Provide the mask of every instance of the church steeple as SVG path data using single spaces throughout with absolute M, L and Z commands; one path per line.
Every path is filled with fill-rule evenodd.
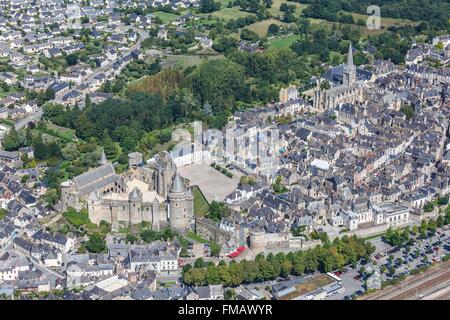
M 349 49 L 347 57 L 347 67 L 349 68 L 354 67 L 353 58 L 353 54 L 352 45 L 350 41 L 349 48 Z
M 350 42 L 349 46 L 349 50 L 347 56 L 347 63 L 344 67 L 343 74 L 343 84 L 346 85 L 352 85 L 356 80 L 356 68 L 353 62 L 353 52 L 352 45 Z
M 101 157 L 99 161 L 99 165 L 102 166 L 108 163 L 104 150 L 103 148 L 102 151 Z

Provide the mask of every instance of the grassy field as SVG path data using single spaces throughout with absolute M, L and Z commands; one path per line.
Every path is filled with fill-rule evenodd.
M 300 35 L 287 35 L 289 36 L 284 36 L 276 37 L 272 39 L 270 39 L 269 43 L 269 47 L 272 48 L 287 48 L 291 46 L 292 44 L 293 43 L 300 39 Z
M 302 10 L 308 6 L 308 5 L 295 2 L 288 1 L 284 0 L 273 0 L 273 3 L 271 8 L 267 10 L 274 16 L 280 15 L 281 17 L 283 14 L 283 12 L 279 10 L 280 6 L 282 3 L 286 3 L 289 5 L 293 5 L 297 7 L 295 14 L 297 17 L 301 12 Z
M 315 19 L 311 18 L 308 20 L 310 20 L 312 24 L 319 24 L 326 25 L 330 27 L 333 27 L 333 25 L 342 25 L 340 26 L 348 25 L 361 31 L 361 35 L 364 39 L 365 38 L 370 35 L 375 35 L 383 33 L 387 31 L 385 27 L 381 29 L 373 30 L 368 29 L 366 26 L 362 26 L 351 24 L 343 24 L 336 22 L 331 22 L 326 20 L 320 19 Z
M 160 18 L 164 24 L 170 23 L 171 22 L 175 20 L 180 17 L 178 15 L 172 14 L 171 13 L 156 11 L 158 12 L 153 12 L 152 14 Z
M 241 11 L 240 11 L 238 7 L 228 8 L 225 7 L 218 11 L 211 13 L 212 16 L 220 19 L 229 20 L 247 16 L 251 15 L 255 15 L 252 13 Z
M 187 67 L 197 65 L 202 63 L 203 61 L 211 59 L 220 59 L 224 57 L 223 55 L 211 56 L 202 57 L 194 55 L 174 55 L 170 56 L 167 56 L 166 61 L 169 62 L 175 62 L 177 66 L 182 67 Z
M 274 24 L 276 24 L 280 26 L 283 25 L 285 25 L 285 23 L 279 21 L 274 19 L 267 19 L 269 20 L 265 20 L 257 22 L 246 27 L 248 29 L 253 31 L 259 35 L 260 37 L 268 35 L 267 34 L 267 32 L 269 25 Z
M 197 217 L 202 217 L 206 215 L 209 211 L 209 205 L 206 199 L 198 187 L 194 187 L 193 189 L 194 201 L 194 215 Z

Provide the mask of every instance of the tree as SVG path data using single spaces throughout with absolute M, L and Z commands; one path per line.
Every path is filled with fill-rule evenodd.
M 18 150 L 20 146 L 19 136 L 18 133 L 14 127 L 10 129 L 8 133 L 3 140 L 3 146 L 5 150 L 10 151 Z
M 50 189 L 46 191 L 46 192 L 42 197 L 42 199 L 47 206 L 50 207 L 55 205 L 59 199 L 58 193 L 56 189 Z
M 53 89 L 51 88 L 47 88 L 45 92 L 45 99 L 47 100 L 51 100 L 55 99 L 55 93 Z
M 209 218 L 218 222 L 223 218 L 229 216 L 230 212 L 230 210 L 226 204 L 222 202 L 211 201 L 210 208 L 209 206 L 210 211 L 208 215 Z
M 269 34 L 267 35 L 277 35 L 279 33 L 280 29 L 279 25 L 273 23 L 269 25 L 267 33 Z
M 331 88 L 331 87 L 330 83 L 326 80 L 325 80 L 321 82 L 320 89 L 323 90 L 327 90 Z
M 214 242 L 215 243 L 212 243 L 210 248 L 211 254 L 211 256 L 218 257 L 219 257 L 219 256 L 221 249 L 220 245 Z
M 40 141 L 36 143 L 34 147 L 34 157 L 38 160 L 44 160 L 47 156 L 47 146 L 42 142 Z
M 106 248 L 106 243 L 103 237 L 98 233 L 93 233 L 90 237 L 88 241 L 86 242 L 85 246 L 88 251 L 92 253 L 99 253 L 103 252 Z
M 236 293 L 235 293 L 234 289 L 230 289 L 232 288 L 225 290 L 224 296 L 225 300 L 235 300 Z
M 221 6 L 222 5 L 218 2 L 213 1 L 215 0 L 201 0 L 200 3 L 199 8 L 200 12 L 205 13 L 210 13 L 215 11 L 220 10 Z
M 203 258 L 199 257 L 201 258 L 196 259 L 196 261 L 194 263 L 194 268 L 201 268 L 205 267 L 205 263 Z
M 7 215 L 8 213 L 8 211 L 6 209 L 2 208 L 0 208 L 0 220 L 4 219 Z
M 131 234 L 127 234 L 125 238 L 125 242 L 130 244 L 134 244 L 137 240 L 137 237 L 135 235 Z
M 414 112 L 413 108 L 409 105 L 403 104 L 405 105 L 401 106 L 400 111 L 404 113 L 406 116 L 408 120 L 413 118 L 414 116 Z
M 442 215 L 439 215 L 436 221 L 437 227 L 441 228 L 442 227 L 444 226 L 445 221 Z
M 187 257 L 189 256 L 188 253 L 186 246 L 182 246 L 181 250 L 180 251 L 180 256 L 183 257 Z
M 449 202 L 449 197 L 447 196 L 442 196 L 444 197 L 439 197 L 438 199 L 438 203 L 440 206 L 445 205 L 447 205 Z
M 76 65 L 78 62 L 78 56 L 75 54 L 71 54 L 67 55 L 65 59 L 66 59 L 67 64 L 70 66 Z

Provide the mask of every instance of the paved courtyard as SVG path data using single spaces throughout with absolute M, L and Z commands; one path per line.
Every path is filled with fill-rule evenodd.
M 209 202 L 214 201 L 223 201 L 227 195 L 234 191 L 239 182 L 242 173 L 235 170 L 229 170 L 233 174 L 233 178 L 229 178 L 209 165 L 205 164 L 193 164 L 179 168 L 180 175 L 185 178 L 189 179 L 191 185 L 198 185 Z

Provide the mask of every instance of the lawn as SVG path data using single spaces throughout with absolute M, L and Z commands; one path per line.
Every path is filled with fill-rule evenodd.
M 194 204 L 194 215 L 197 217 L 202 217 L 206 215 L 209 211 L 209 206 L 208 202 L 201 191 L 196 185 L 194 188 L 193 186 Z
M 178 15 L 165 12 L 158 11 L 156 12 L 152 12 L 152 14 L 160 18 L 164 24 L 170 23 L 171 22 L 175 20 L 181 16 Z
M 228 8 L 225 7 L 218 11 L 211 13 L 212 16 L 220 19 L 229 20 L 247 16 L 251 15 L 255 15 L 252 13 L 241 11 L 240 11 L 238 7 Z
M 293 43 L 300 39 L 300 36 L 298 35 L 287 35 L 289 36 L 284 36 L 276 37 L 270 40 L 269 43 L 269 47 L 272 48 L 286 48 L 290 47 Z
M 189 238 L 196 241 L 200 243 L 209 243 L 209 241 L 204 239 L 193 232 L 191 231 L 189 231 L 186 235 L 187 238 L 189 239 Z

